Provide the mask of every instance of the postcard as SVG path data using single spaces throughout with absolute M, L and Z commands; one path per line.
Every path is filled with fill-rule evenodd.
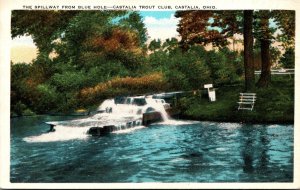
M 15 1 L 1 3 L 1 62 L 0 66 L 1 106 L 1 171 L 0 188 L 30 189 L 34 188 L 123 189 L 134 188 L 171 189 L 232 188 L 245 189 L 268 188 L 295 189 L 300 188 L 299 177 L 299 104 L 299 70 L 298 66 L 299 38 L 298 34 L 299 3 L 291 0 L 283 1 L 228 0 L 210 1 L 114 1 Z

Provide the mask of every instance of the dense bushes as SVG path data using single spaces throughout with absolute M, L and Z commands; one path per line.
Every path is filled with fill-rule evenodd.
M 193 51 L 192 53 L 181 53 L 181 51 L 177 51 L 177 52 L 170 55 L 170 59 L 168 65 L 168 66 L 165 71 L 165 74 L 168 81 L 174 89 L 175 90 L 182 90 L 197 89 L 202 88 L 203 84 L 212 81 L 211 76 L 211 71 L 205 63 L 205 61 L 197 56 L 192 55 Z
M 126 77 L 122 78 L 118 77 L 112 79 L 106 82 L 100 83 L 94 87 L 86 88 L 81 90 L 78 96 L 83 104 L 93 104 L 98 103 L 103 99 L 120 95 L 134 95 L 134 94 L 155 92 L 165 90 L 167 89 L 167 84 L 162 74 L 163 73 L 154 73 L 140 77 Z
M 170 51 L 165 51 L 161 50 L 153 52 L 149 57 L 148 60 L 153 69 L 163 71 L 170 86 L 175 90 L 183 90 L 198 89 L 202 88 L 204 83 L 212 83 L 216 86 L 238 82 L 243 74 L 243 63 L 241 55 L 237 52 L 233 52 L 226 48 L 221 49 L 217 51 L 215 50 L 207 51 L 201 46 L 195 45 L 185 52 L 178 48 L 174 48 Z
M 171 49 L 166 45 L 147 56 L 135 55 L 129 52 L 126 56 L 121 51 L 119 57 L 114 57 L 110 54 L 104 55 L 94 55 L 96 52 L 86 52 L 84 57 L 79 58 L 87 61 L 83 64 L 75 65 L 71 62 L 62 62 L 62 59 L 55 58 L 52 62 L 43 56 L 29 65 L 19 64 L 12 65 L 12 111 L 19 115 L 26 110 L 32 111 L 38 113 L 61 112 L 71 111 L 80 107 L 89 107 L 99 103 L 106 98 L 122 95 L 131 95 L 147 93 L 154 93 L 159 91 L 182 90 L 194 90 L 203 88 L 203 84 L 208 83 L 212 83 L 216 86 L 234 83 L 238 81 L 243 73 L 241 62 L 242 59 L 239 53 L 230 51 L 225 49 L 206 51 L 202 46 L 194 46 L 189 50 L 184 52 L 179 48 L 173 45 Z

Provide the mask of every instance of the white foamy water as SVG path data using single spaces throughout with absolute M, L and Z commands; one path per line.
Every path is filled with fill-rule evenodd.
M 133 98 L 129 99 L 126 103 L 119 104 L 115 104 L 114 99 L 110 99 L 106 100 L 100 105 L 98 109 L 101 113 L 92 116 L 87 118 L 82 119 L 78 119 L 67 121 L 52 121 L 46 123 L 55 125 L 55 131 L 35 136 L 28 137 L 24 138 L 24 141 L 29 142 L 41 142 L 64 141 L 76 139 L 84 139 L 88 137 L 87 131 L 92 127 L 102 127 L 108 125 L 115 125 L 118 129 L 112 133 L 118 134 L 123 133 L 128 133 L 146 127 L 142 125 L 142 114 L 151 111 L 155 111 L 160 112 L 163 120 L 160 124 L 167 125 L 175 125 L 192 124 L 196 122 L 192 121 L 171 120 L 166 112 L 163 104 L 158 102 L 151 98 L 145 98 L 137 97 L 141 100 L 145 100 L 145 104 L 141 106 L 135 105 Z M 124 129 L 128 124 L 132 126 Z M 134 124 L 131 123 L 134 121 Z
M 242 127 L 242 124 L 238 123 L 220 123 L 218 124 L 221 128 L 230 129 L 228 130 L 233 129 L 231 130 Z
M 122 130 L 112 132 L 112 133 L 117 134 L 121 134 L 133 132 L 133 131 L 145 128 L 145 126 L 138 126 L 136 127 L 130 128 Z
M 183 120 L 168 119 L 170 120 L 159 122 L 160 123 L 155 123 L 155 125 L 190 125 L 200 123 L 200 121 Z
M 154 108 L 156 111 L 160 112 L 162 117 L 163 121 L 168 121 L 170 120 L 169 116 L 166 111 L 163 105 L 164 104 L 157 103 L 154 99 L 150 98 L 148 98 L 148 102 L 147 102 L 149 106 Z
M 40 135 L 28 137 L 24 138 L 23 140 L 27 142 L 45 142 L 64 141 L 76 139 L 84 139 L 88 137 L 86 133 L 86 131 L 90 128 L 88 127 L 70 127 L 60 126 L 56 126 L 54 132 L 45 133 Z

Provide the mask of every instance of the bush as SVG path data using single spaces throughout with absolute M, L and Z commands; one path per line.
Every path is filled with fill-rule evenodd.
M 168 82 L 170 83 L 174 90 L 182 90 L 197 89 L 202 88 L 203 84 L 207 83 L 212 81 L 209 68 L 206 65 L 204 60 L 199 56 L 192 51 L 184 53 L 178 50 L 172 52 L 168 66 L 165 72 Z
M 156 51 L 150 55 L 148 60 L 153 69 L 161 71 L 165 74 L 167 80 L 173 90 L 189 90 L 202 88 L 204 83 L 212 83 L 216 86 L 220 86 L 226 84 L 230 84 L 235 83 L 239 81 L 244 71 L 243 60 L 241 54 L 237 52 L 232 52 L 227 48 L 223 48 L 218 51 L 213 50 L 211 51 L 206 51 L 202 46 L 194 45 L 189 50 L 184 52 L 179 48 L 175 48 L 168 52 L 166 51 Z
M 37 99 L 35 102 L 35 108 L 38 112 L 42 113 L 46 113 L 52 110 L 57 107 L 57 105 L 61 103 L 61 99 L 53 86 L 51 86 L 48 84 L 41 84 L 36 87 L 36 88 L 38 95 Z
M 153 73 L 148 75 L 140 77 L 125 77 L 123 78 L 117 77 L 113 79 L 106 82 L 100 83 L 94 87 L 86 88 L 82 89 L 79 94 L 79 97 L 82 103 L 86 104 L 93 103 L 97 103 L 102 100 L 106 98 L 121 95 L 136 94 L 154 92 L 164 90 L 168 87 L 167 86 L 165 80 L 162 73 Z
M 237 58 L 236 62 L 232 61 L 236 59 L 233 58 L 238 56 L 236 55 L 231 55 L 226 51 L 222 50 L 224 51 L 217 51 L 219 52 L 213 51 L 209 51 L 207 54 L 206 62 L 211 71 L 211 74 L 213 79 L 213 83 L 217 86 L 221 86 L 221 85 L 234 83 L 239 79 L 238 72 L 235 67 L 234 63 L 239 63 Z

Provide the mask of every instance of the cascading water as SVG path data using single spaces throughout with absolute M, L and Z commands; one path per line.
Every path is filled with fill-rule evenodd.
M 155 99 L 149 98 L 147 98 L 148 102 L 147 100 L 147 106 L 150 107 L 151 107 L 156 111 L 160 112 L 161 115 L 164 122 L 166 122 L 170 120 L 169 116 L 164 107 L 163 104 L 156 102 Z M 146 112 L 145 110 L 144 112 Z
M 160 112 L 162 117 L 163 121 L 167 121 L 170 120 L 169 116 L 166 111 L 163 104 L 155 100 L 157 99 L 152 99 L 152 97 L 146 97 L 148 98 L 144 98 L 146 103 L 146 104 L 142 106 L 134 105 L 134 98 L 129 99 L 125 104 L 115 104 L 114 100 L 112 99 L 105 100 L 99 107 L 98 110 L 104 112 L 113 114 L 113 116 L 121 117 L 125 117 L 127 115 L 133 115 L 140 116 L 144 113 L 151 111 L 155 111 Z
M 38 142 L 61 141 L 75 139 L 83 139 L 87 137 L 87 131 L 92 127 L 101 127 L 109 125 L 115 125 L 114 132 L 125 131 L 129 132 L 136 129 L 143 127 L 142 122 L 143 113 L 147 113 L 153 111 L 160 112 L 164 123 L 170 121 L 168 114 L 165 110 L 164 105 L 158 102 L 150 97 L 137 97 L 136 99 L 131 97 L 126 99 L 124 103 L 116 103 L 114 99 L 110 99 L 106 100 L 99 106 L 98 111 L 99 113 L 87 118 L 67 121 L 60 121 L 48 122 L 46 123 L 55 125 L 55 129 L 56 131 L 36 136 L 26 137 L 28 138 L 23 139 L 28 142 Z M 136 105 L 139 101 L 141 105 Z

